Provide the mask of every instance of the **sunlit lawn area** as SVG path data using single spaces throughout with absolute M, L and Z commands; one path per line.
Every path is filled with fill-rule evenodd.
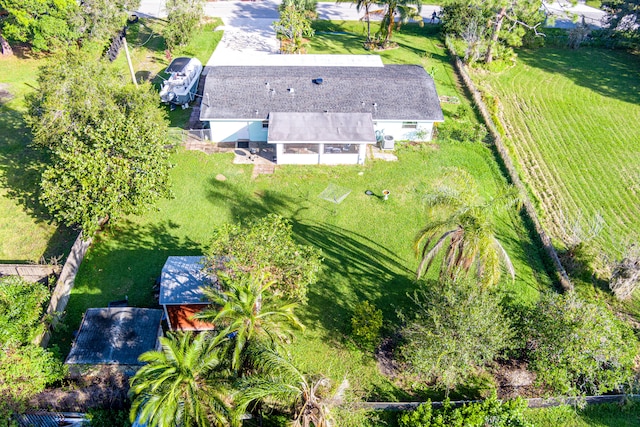
M 324 373 L 339 381 L 348 377 L 354 391 L 366 398 L 393 400 L 410 398 L 413 391 L 399 389 L 380 374 L 372 357 L 357 350 L 349 340 L 349 326 L 353 308 L 358 301 L 369 300 L 384 311 L 386 332 L 393 332 L 398 325 L 397 310 L 411 310 L 407 294 L 418 286 L 413 279 L 417 262 L 411 248 L 414 235 L 426 222 L 423 194 L 447 171 L 455 167 L 467 170 L 477 181 L 483 196 L 490 197 L 505 182 L 490 150 L 479 144 L 443 143 L 398 148 L 398 162 L 370 161 L 364 166 L 279 166 L 274 175 L 263 175 L 252 181 L 250 165 L 233 165 L 233 154 L 210 155 L 180 150 L 173 154 L 172 188 L 176 198 L 159 203 L 158 210 L 114 226 L 95 241 L 81 267 L 67 311 L 68 330 L 59 332 L 54 339 L 64 349 L 68 348 L 72 330 L 77 327 L 85 308 L 103 306 L 128 294 L 131 305 L 154 306 L 152 287 L 168 255 L 202 254 L 215 227 L 229 221 L 240 221 L 274 212 L 293 221 L 295 237 L 299 242 L 318 246 L 324 253 L 324 266 L 319 283 L 310 290 L 308 305 L 298 311 L 308 329 L 299 333 L 291 348 L 294 356 L 305 370 Z M 497 218 L 498 234 L 516 265 L 516 281 L 506 277 L 498 288 L 520 301 L 534 301 L 540 290 L 551 286 L 535 247 L 518 216 Z M 434 35 L 424 39 L 414 36 L 416 45 L 423 43 L 434 50 L 431 61 L 443 90 L 459 96 L 447 57 Z M 337 204 L 318 197 L 330 183 L 351 191 L 343 203 Z M 384 189 L 391 190 L 390 200 L 364 194 L 369 189 L 379 197 Z M 224 182 L 215 178 L 224 174 Z
M 590 405 L 583 409 L 578 409 L 571 406 L 564 406 L 541 409 L 529 409 L 526 411 L 527 419 L 537 427 L 554 427 L 558 426 L 569 427 L 630 427 L 640 425 L 640 409 L 637 403 L 623 406 L 619 404 L 606 404 Z

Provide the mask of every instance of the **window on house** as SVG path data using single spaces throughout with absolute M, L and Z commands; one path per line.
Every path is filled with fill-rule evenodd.
M 263 120 L 262 123 L 262 128 L 268 128 L 269 124 L 269 121 L 267 120 Z
M 407 121 L 402 123 L 402 128 L 407 129 L 416 129 L 418 124 L 417 123 L 416 121 Z

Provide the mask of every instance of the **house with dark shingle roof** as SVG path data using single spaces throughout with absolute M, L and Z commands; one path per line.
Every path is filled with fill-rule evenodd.
M 444 120 L 434 82 L 430 75 L 420 65 L 342 66 L 217 66 L 208 68 L 199 119 L 210 124 L 210 140 L 217 142 L 235 142 L 239 148 L 247 148 L 250 142 L 266 142 L 275 146 L 274 159 L 279 164 L 363 164 L 366 154 L 366 146 L 383 138 L 399 140 L 430 140 L 434 123 Z
M 161 322 L 163 315 L 162 310 L 155 309 L 128 307 L 113 307 L 109 308 L 89 308 L 85 313 L 79 330 L 65 363 L 81 373 L 85 368 L 92 368 L 107 365 L 113 365 L 125 372 L 134 372 L 143 364 L 138 359 L 140 355 L 148 351 L 160 349 L 159 338 L 162 334 Z

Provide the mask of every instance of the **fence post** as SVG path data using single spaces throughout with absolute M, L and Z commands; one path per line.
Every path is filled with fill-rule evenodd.
M 61 315 L 64 311 L 69 300 L 70 293 L 74 285 L 76 275 L 86 253 L 92 241 L 91 237 L 85 241 L 81 232 L 74 243 L 63 267 L 54 290 L 51 295 L 50 301 L 44 317 L 50 319 L 50 323 L 43 334 L 35 339 L 33 343 L 43 347 L 47 347 L 51 335 L 51 331 L 58 323 Z

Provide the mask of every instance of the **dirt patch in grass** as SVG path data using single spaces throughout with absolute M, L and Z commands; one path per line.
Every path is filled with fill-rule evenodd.
M 9 85 L 4 83 L 0 83 L 0 106 L 11 100 L 14 96 L 13 95 L 9 90 Z
M 498 384 L 498 396 L 503 399 L 519 397 L 538 397 L 544 395 L 540 387 L 535 385 L 536 374 L 528 370 L 527 363 L 516 360 L 509 360 L 499 364 L 497 369 L 494 374 Z

